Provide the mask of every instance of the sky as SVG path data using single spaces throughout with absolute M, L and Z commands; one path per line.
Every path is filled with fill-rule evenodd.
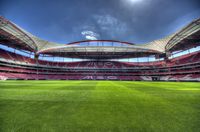
M 154 40 L 162 38 L 175 32 L 195 19 L 200 18 L 200 0 L 0 0 L 0 15 L 13 22 L 34 35 L 45 40 L 65 44 L 76 41 L 87 40 L 117 40 L 140 44 L 146 43 Z

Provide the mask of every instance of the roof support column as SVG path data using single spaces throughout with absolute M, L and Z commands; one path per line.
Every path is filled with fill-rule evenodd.
M 166 52 L 165 59 L 167 59 L 172 56 L 172 53 L 170 52 Z
M 34 53 L 36 54 L 34 54 L 34 59 L 37 60 L 39 59 L 39 54 Z

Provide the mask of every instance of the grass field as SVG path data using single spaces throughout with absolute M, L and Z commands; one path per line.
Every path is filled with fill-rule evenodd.
M 3 132 L 200 132 L 200 83 L 191 83 L 159 82 L 138 82 L 100 81 L 6 81 L 4 82 L 0 82 L 0 131 Z

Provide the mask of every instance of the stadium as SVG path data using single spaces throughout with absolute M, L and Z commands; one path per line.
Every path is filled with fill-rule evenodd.
M 0 18 L 0 132 L 199 132 L 200 128 L 199 124 L 200 120 L 200 36 L 200 18 L 194 19 L 180 29 L 170 35 L 142 44 L 125 41 L 108 39 L 84 40 L 66 43 L 58 43 L 43 39 L 33 34 L 20 25 L 2 16 Z M 104 22 L 101 17 L 94 17 L 104 24 L 110 24 L 110 20 L 118 25 L 117 19 L 106 14 Z M 27 8 L 20 3 L 14 2 L 14 7 L 23 11 L 22 15 L 26 13 Z M 51 16 L 55 12 L 56 16 L 60 14 L 53 9 L 53 13 L 46 13 Z M 42 5 L 42 10 L 44 7 L 41 0 L 37 6 Z M 30 8 L 35 4 L 28 4 Z M 10 2 L 8 8 L 13 4 Z M 96 11 L 96 6 L 95 4 L 90 7 L 94 6 Z M 15 19 L 18 16 L 12 15 Z M 45 6 L 49 4 L 45 1 Z M 69 0 L 67 3 L 71 6 Z M 54 6 L 60 2 L 56 2 Z M 21 5 L 17 8 L 17 4 Z
M 112 40 L 90 40 L 75 42 L 67 44 L 60 44 L 46 41 L 39 38 L 26 31 L 18 26 L 2 17 L 0 19 L 1 28 L 0 32 L 1 38 L 1 62 L 0 75 L 2 80 L 79 80 L 125 80 L 148 81 L 200 81 L 200 19 L 195 20 L 177 32 L 164 38 L 140 45 L 131 43 Z M 71 58 L 74 62 L 65 62 L 66 58 Z M 136 60 L 131 62 L 130 61 L 122 62 L 121 59 Z M 73 58 L 82 60 L 73 60 Z

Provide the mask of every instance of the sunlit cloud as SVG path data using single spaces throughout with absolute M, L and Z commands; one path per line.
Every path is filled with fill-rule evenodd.
M 91 40 L 98 40 L 99 36 L 100 35 L 92 31 L 82 31 L 81 34 L 86 38 L 84 39 Z

